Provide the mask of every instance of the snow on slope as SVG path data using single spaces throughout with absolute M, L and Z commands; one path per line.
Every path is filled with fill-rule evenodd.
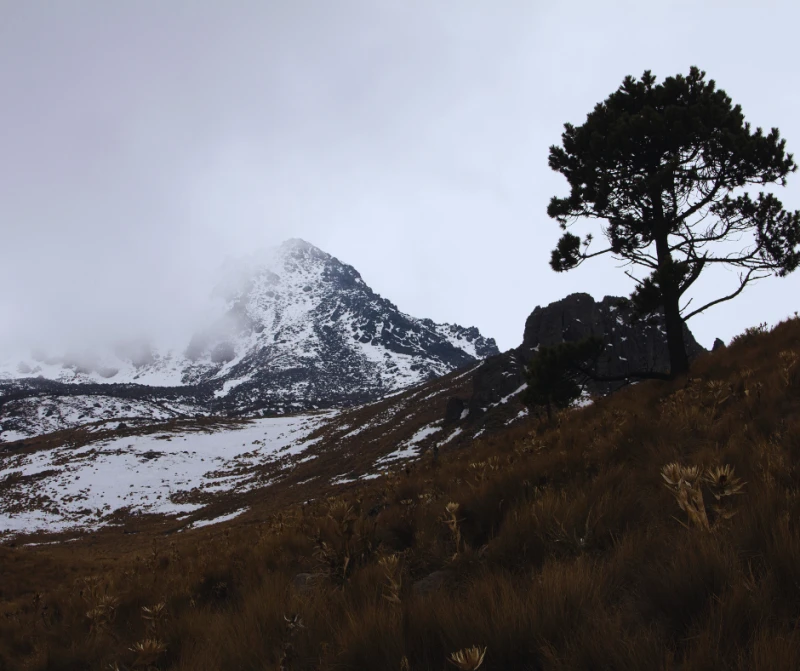
M 401 444 L 398 449 L 375 462 L 375 465 L 380 467 L 401 460 L 409 459 L 418 456 L 418 444 L 426 438 L 442 431 L 441 422 L 435 422 L 421 428 L 409 439 Z
M 36 436 L 98 422 L 114 422 L 144 419 L 155 422 L 180 417 L 192 417 L 198 412 L 194 405 L 166 400 L 140 400 L 98 395 L 48 396 L 43 395 L 9 401 L 3 406 L 4 421 L 0 422 L 0 443 Z
M 40 530 L 55 532 L 77 527 L 92 529 L 114 522 L 113 515 L 118 512 L 179 514 L 197 511 L 203 507 L 204 495 L 246 490 L 265 484 L 257 466 L 299 454 L 313 443 L 307 436 L 337 413 L 330 411 L 316 414 L 255 420 L 235 428 L 210 433 L 197 431 L 125 437 L 93 443 L 79 448 L 65 446 L 33 453 L 0 453 L 0 535 Z

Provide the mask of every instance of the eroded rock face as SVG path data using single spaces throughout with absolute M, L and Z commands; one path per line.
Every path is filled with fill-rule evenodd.
M 526 321 L 522 345 L 517 348 L 486 360 L 473 375 L 474 391 L 469 403 L 470 411 L 477 411 L 500 401 L 520 388 L 525 383 L 525 366 L 535 355 L 538 347 L 578 341 L 590 336 L 602 337 L 606 344 L 605 349 L 598 361 L 597 371 L 600 376 L 616 376 L 635 371 L 669 372 L 669 358 L 663 317 L 658 316 L 650 320 L 639 320 L 634 317 L 630 301 L 625 298 L 608 296 L 598 303 L 590 294 L 577 293 L 543 307 L 536 307 Z M 684 326 L 685 340 L 690 360 L 706 350 L 695 341 L 688 327 Z M 589 383 L 586 390 L 592 393 L 605 394 L 619 387 L 622 383 Z
M 649 320 L 639 320 L 634 316 L 631 303 L 627 298 L 606 296 L 598 303 L 589 294 L 577 293 L 544 307 L 537 307 L 527 319 L 520 354 L 526 362 L 532 358 L 538 345 L 550 346 L 563 342 L 574 342 L 590 336 L 602 337 L 606 343 L 605 351 L 598 361 L 598 373 L 603 376 L 613 376 L 635 371 L 669 372 L 669 358 L 663 317 L 659 316 Z M 684 325 L 684 338 L 690 360 L 705 351 L 696 341 L 688 327 Z

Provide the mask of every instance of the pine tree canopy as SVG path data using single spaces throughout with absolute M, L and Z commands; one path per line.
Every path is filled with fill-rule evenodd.
M 688 368 L 682 336 L 682 322 L 716 304 L 734 298 L 751 282 L 772 274 L 784 276 L 800 266 L 800 211 L 788 212 L 772 193 L 751 194 L 754 185 L 785 185 L 787 176 L 797 168 L 776 127 L 766 135 L 760 127 L 752 130 L 739 107 L 695 66 L 687 76 L 677 75 L 658 84 L 649 70 L 638 80 L 630 76 L 604 101 L 597 104 L 581 127 L 566 123 L 561 146 L 550 147 L 549 166 L 567 177 L 571 191 L 566 198 L 552 197 L 547 212 L 565 230 L 578 219 L 603 219 L 602 231 L 609 245 L 600 251 L 590 251 L 591 237 L 565 232 L 551 254 L 551 267 L 558 272 L 570 270 L 587 259 L 604 254 L 646 269 L 642 280 L 625 271 L 638 284 L 631 298 L 642 315 L 664 310 L 673 373 L 684 373 Z M 739 285 L 733 292 L 690 310 L 680 299 L 704 271 L 716 263 L 739 268 Z M 749 240 L 744 248 L 731 253 L 731 242 Z

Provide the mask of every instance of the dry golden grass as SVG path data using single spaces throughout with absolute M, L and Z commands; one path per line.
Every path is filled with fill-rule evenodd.
M 302 505 L 287 503 L 260 523 L 244 521 L 168 536 L 160 526 L 125 539 L 103 535 L 62 546 L 0 548 L 0 669 L 55 670 L 80 669 L 262 670 L 362 669 L 423 671 L 459 668 L 488 670 L 651 669 L 770 671 L 800 667 L 800 382 L 796 362 L 800 346 L 800 320 L 789 320 L 770 332 L 754 333 L 695 362 L 689 379 L 641 383 L 583 409 L 499 430 L 415 467 Z

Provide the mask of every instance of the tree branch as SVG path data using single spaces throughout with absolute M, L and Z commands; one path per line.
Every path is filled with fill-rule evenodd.
M 725 168 L 722 165 L 716 179 L 716 182 L 711 190 L 699 201 L 682 214 L 676 217 L 679 221 L 684 221 L 698 211 L 707 205 L 712 202 L 717 193 L 722 186 L 724 181 Z
M 581 253 L 581 259 L 585 260 L 597 256 L 611 252 L 613 252 L 613 249 L 609 247 L 610 248 L 597 252 L 591 254 Z
M 705 257 L 704 257 L 697 260 L 694 264 L 691 271 L 688 275 L 686 280 L 678 287 L 678 297 L 682 296 L 699 277 L 705 265 Z
M 701 307 L 695 310 L 683 318 L 684 322 L 694 316 L 715 305 L 732 299 L 741 293 L 747 284 L 752 280 L 762 279 L 769 276 L 767 275 L 755 277 L 751 277 L 753 272 L 757 269 L 750 269 L 741 282 L 740 286 L 736 291 L 729 295 L 712 301 Z
M 624 273 L 626 275 L 631 279 L 641 286 L 645 283 L 641 280 L 637 278 L 629 271 L 625 270 Z

